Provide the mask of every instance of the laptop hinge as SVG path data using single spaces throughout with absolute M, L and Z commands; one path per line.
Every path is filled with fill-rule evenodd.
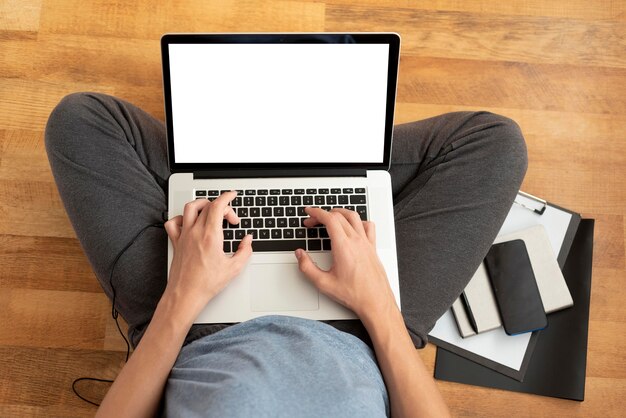
M 316 168 L 314 169 L 274 169 L 256 170 L 252 169 L 234 170 L 221 170 L 197 171 L 193 173 L 194 179 L 229 178 L 247 178 L 292 177 L 366 177 L 366 170 L 361 168 L 353 169 L 324 169 Z

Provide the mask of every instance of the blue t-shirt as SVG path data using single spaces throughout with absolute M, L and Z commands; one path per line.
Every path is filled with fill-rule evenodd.
M 389 415 L 389 401 L 384 382 L 372 350 L 359 339 L 321 322 L 285 316 L 266 316 L 235 325 L 192 342 L 182 349 L 167 381 L 164 396 L 164 411 L 166 416 L 181 417 L 360 417 L 380 417 Z

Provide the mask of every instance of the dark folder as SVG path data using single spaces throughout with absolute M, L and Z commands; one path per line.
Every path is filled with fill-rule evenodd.
M 548 315 L 548 328 L 539 333 L 538 339 L 522 383 L 518 381 L 438 347 L 435 368 L 435 378 L 443 380 L 548 396 L 583 401 L 584 397 L 591 279 L 594 223 L 594 219 L 586 219 L 581 221 L 563 269 L 563 273 L 574 301 L 574 307 Z

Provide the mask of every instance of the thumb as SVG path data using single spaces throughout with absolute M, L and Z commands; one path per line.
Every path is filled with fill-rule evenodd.
M 164 223 L 164 227 L 168 235 L 171 240 L 173 245 L 176 246 L 181 233 L 182 221 L 182 216 L 179 215 L 171 219 Z
M 311 281 L 317 286 L 319 287 L 319 284 L 325 276 L 326 272 L 318 267 L 312 260 L 307 252 L 301 249 L 297 249 L 295 253 L 298 263 L 300 271 Z
M 239 273 L 248 260 L 252 253 L 252 235 L 246 235 L 241 241 L 236 252 L 233 255 L 231 259 L 234 263 L 237 274 Z

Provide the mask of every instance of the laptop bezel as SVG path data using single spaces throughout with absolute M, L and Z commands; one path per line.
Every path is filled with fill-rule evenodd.
M 400 45 L 400 36 L 395 33 L 285 33 L 279 34 L 257 33 L 239 33 L 235 34 L 166 34 L 162 36 L 161 41 L 162 64 L 169 167 L 172 173 L 241 170 L 270 170 L 274 171 L 279 170 L 331 170 L 335 172 L 345 169 L 355 169 L 364 170 L 379 169 L 388 170 L 390 164 L 399 61 Z M 388 63 L 387 96 L 384 137 L 384 153 L 382 162 L 360 163 L 349 162 L 343 163 L 312 163 L 308 162 L 276 163 L 175 163 L 175 157 L 170 75 L 169 44 L 242 43 L 352 43 L 376 44 L 383 43 L 389 45 Z M 350 37 L 350 42 L 346 42 L 346 37 Z

